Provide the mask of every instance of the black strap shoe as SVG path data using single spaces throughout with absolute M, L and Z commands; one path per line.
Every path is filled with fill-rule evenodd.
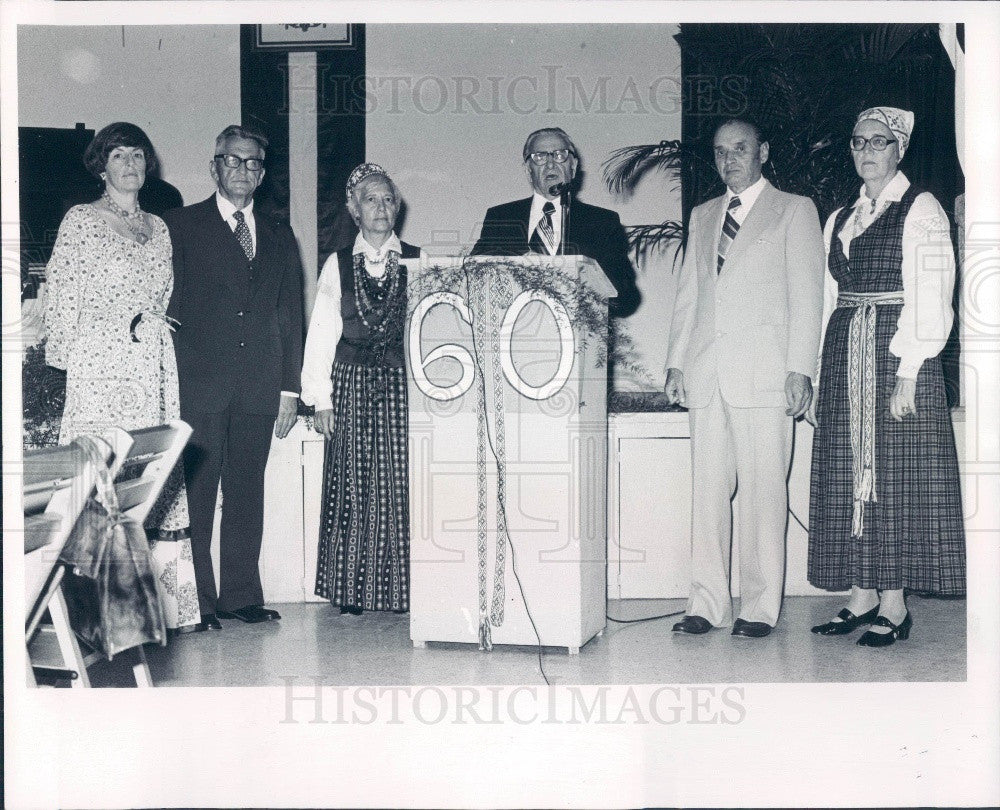
M 890 628 L 888 633 L 880 633 L 868 630 L 856 642 L 859 646 L 878 647 L 883 647 L 891 645 L 897 640 L 907 640 L 912 626 L 912 615 L 907 611 L 906 615 L 899 625 L 892 623 L 886 616 L 880 616 L 873 622 L 873 626 Z
M 858 616 L 857 616 L 845 607 L 836 615 L 843 621 L 833 621 L 812 627 L 810 632 L 827 636 L 848 634 L 864 624 L 871 624 L 878 615 L 878 604 L 874 608 Z

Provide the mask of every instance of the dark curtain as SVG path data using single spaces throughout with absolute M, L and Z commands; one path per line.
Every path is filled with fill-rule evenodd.
M 345 185 L 351 170 L 365 160 L 366 138 L 366 112 L 364 86 L 366 75 L 365 25 L 352 24 L 351 47 L 321 51 L 317 53 L 318 85 L 317 123 L 318 153 L 317 179 L 318 183 L 318 223 L 319 269 L 330 254 L 353 243 L 357 230 L 345 207 Z
M 254 128 L 263 133 L 270 143 L 266 153 L 266 170 L 264 179 L 254 196 L 254 208 L 264 214 L 286 224 L 290 221 L 288 83 L 288 51 L 256 48 L 256 25 L 241 25 L 241 122 L 243 126 Z
M 329 254 L 354 241 L 356 229 L 345 208 L 344 188 L 350 171 L 365 159 L 365 25 L 352 24 L 352 46 L 317 50 L 317 169 L 318 265 L 320 269 Z M 255 207 L 287 223 L 290 217 L 289 159 L 289 80 L 288 51 L 256 48 L 256 25 L 242 25 L 241 30 L 241 107 L 243 124 L 260 129 L 269 139 L 266 176 L 255 196 Z

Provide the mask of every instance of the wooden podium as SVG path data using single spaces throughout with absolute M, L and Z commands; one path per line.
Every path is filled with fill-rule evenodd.
M 411 275 L 407 327 L 411 544 L 411 638 L 417 648 L 429 641 L 472 642 L 487 650 L 496 644 L 563 646 L 573 653 L 604 629 L 606 616 L 607 299 L 615 290 L 594 261 L 581 256 L 424 259 Z

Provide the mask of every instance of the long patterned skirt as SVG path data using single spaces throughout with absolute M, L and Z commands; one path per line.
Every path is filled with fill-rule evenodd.
M 854 501 L 849 393 L 847 368 L 850 309 L 837 309 L 830 320 L 825 341 L 817 406 L 818 425 L 813 442 L 809 523 L 808 580 L 817 587 L 843 591 L 854 585 L 868 589 L 907 589 L 920 593 L 955 596 L 964 594 L 966 586 L 965 540 L 956 449 L 939 357 L 925 360 L 918 375 L 915 400 L 916 413 L 896 422 L 889 413 L 889 400 L 894 387 L 899 360 L 887 351 L 896 327 L 899 308 L 880 306 L 876 328 L 875 471 L 875 501 L 864 504 L 862 536 L 852 536 Z
M 340 607 L 380 610 L 406 611 L 409 607 L 409 533 L 406 378 L 404 369 L 333 363 L 334 436 L 325 444 L 324 483 L 315 593 Z

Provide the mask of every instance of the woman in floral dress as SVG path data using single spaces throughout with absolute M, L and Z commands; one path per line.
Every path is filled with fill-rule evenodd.
M 73 207 L 63 219 L 46 273 L 47 288 L 45 309 L 46 363 L 67 372 L 65 404 L 59 438 L 62 445 L 82 434 L 102 435 L 115 427 L 131 430 L 158 425 L 179 418 L 178 377 L 166 309 L 172 289 L 171 243 L 163 220 L 140 209 L 136 198 L 148 171 L 155 167 L 155 152 L 146 134 L 134 124 L 116 122 L 99 131 L 83 155 L 88 170 L 106 183 L 102 197 L 93 203 Z M 176 467 L 146 521 L 154 562 L 164 593 L 168 627 L 182 629 L 199 621 L 182 470 Z

